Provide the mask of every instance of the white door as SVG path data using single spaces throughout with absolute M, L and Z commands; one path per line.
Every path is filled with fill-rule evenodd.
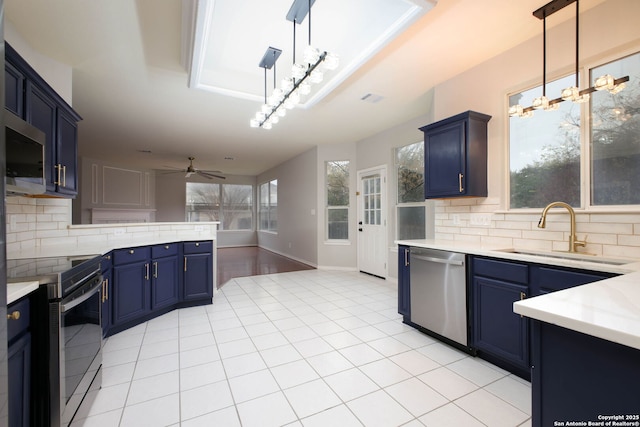
M 386 198 L 386 167 L 358 171 L 358 267 L 360 271 L 385 278 L 387 274 L 387 263 Z

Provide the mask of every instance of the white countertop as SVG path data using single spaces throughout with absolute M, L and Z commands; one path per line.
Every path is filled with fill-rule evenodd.
M 538 320 L 635 348 L 640 349 L 640 260 L 629 259 L 627 264 L 617 265 L 604 263 L 606 258 L 594 256 L 593 261 L 587 261 L 576 259 L 567 259 L 505 252 L 500 248 L 484 246 L 470 242 L 462 242 L 427 240 L 409 240 L 395 242 L 399 244 L 514 260 L 621 274 L 619 276 L 519 301 L 514 303 L 514 312 Z
M 7 284 L 7 304 L 10 304 L 25 296 L 34 291 L 39 287 L 39 282 L 35 281 L 26 282 L 10 283 Z
M 514 303 L 514 312 L 535 319 L 638 349 L 640 349 L 640 271 L 571 288 L 520 301 Z

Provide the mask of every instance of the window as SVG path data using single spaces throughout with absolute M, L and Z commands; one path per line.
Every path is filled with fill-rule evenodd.
M 592 93 L 589 103 L 581 104 L 562 102 L 558 111 L 537 111 L 532 118 L 511 118 L 509 135 L 510 151 L 510 208 L 541 208 L 556 200 L 564 201 L 575 207 L 614 206 L 640 205 L 640 192 L 635 191 L 634 187 L 640 177 L 640 52 L 590 69 L 590 86 L 599 75 L 610 74 L 617 78 L 627 75 L 631 78 L 623 92 L 613 95 L 605 90 Z M 531 105 L 532 98 L 541 95 L 541 86 L 510 96 L 509 104 Z M 574 84 L 575 76 L 568 76 L 547 84 L 547 94 L 559 94 L 561 89 Z M 581 131 L 582 122 L 589 128 Z
M 591 112 L 591 163 L 591 204 L 595 206 L 608 205 L 640 205 L 640 193 L 637 189 L 640 175 L 640 53 L 604 65 L 591 70 L 592 85 L 597 77 L 607 74 L 617 77 L 629 75 L 630 80 L 624 90 L 613 96 L 605 91 L 592 93 Z
M 580 187 L 580 105 L 572 102 L 562 102 L 558 111 L 536 111 L 531 118 L 510 117 L 510 208 L 542 208 L 556 200 L 563 201 L 575 207 L 579 207 L 581 198 Z M 534 98 L 542 95 L 542 86 L 509 96 L 509 104 L 531 105 Z M 575 74 L 547 83 L 546 94 L 559 94 L 565 88 L 575 84 Z
M 260 201 L 259 210 L 259 229 L 265 231 L 277 231 L 277 180 L 272 180 L 272 181 L 261 184 L 259 188 L 259 197 Z
M 397 239 L 424 239 L 426 235 L 425 225 L 426 219 L 424 200 L 424 142 L 419 142 L 396 148 L 395 153 L 395 158 L 397 181 Z
M 220 230 L 251 230 L 253 221 L 253 208 L 252 199 L 253 189 L 252 185 L 195 183 L 187 182 L 186 187 L 187 209 L 187 221 L 191 222 L 204 221 L 220 221 Z
M 348 229 L 349 219 L 349 161 L 330 161 L 326 163 L 326 180 L 327 238 L 330 240 L 347 240 L 349 237 Z

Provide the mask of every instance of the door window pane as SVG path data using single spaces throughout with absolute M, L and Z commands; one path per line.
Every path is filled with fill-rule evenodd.
M 640 205 L 640 192 L 637 187 L 640 180 L 640 53 L 638 53 L 604 65 L 591 70 L 592 85 L 596 78 L 608 74 L 616 78 L 629 75 L 630 79 L 626 84 L 626 88 L 614 96 L 606 90 L 594 92 L 591 99 L 591 205 Z

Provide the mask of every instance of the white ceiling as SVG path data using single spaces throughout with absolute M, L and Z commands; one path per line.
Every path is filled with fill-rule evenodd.
M 248 123 L 262 103 L 265 71 L 257 66 L 268 45 L 284 50 L 278 64 L 278 78 L 288 76 L 293 42 L 293 26 L 285 17 L 292 0 L 207 0 L 215 4 L 212 53 L 198 83 L 245 94 L 241 96 L 190 88 L 190 75 L 183 59 L 183 9 L 182 0 L 5 0 L 5 17 L 33 49 L 73 68 L 73 107 L 81 114 L 79 154 L 142 168 L 185 167 L 189 156 L 196 156 L 195 166 L 240 175 L 256 175 L 316 145 L 357 141 L 426 113 L 430 88 L 542 32 L 542 23 L 531 15 L 546 0 L 441 0 L 430 10 L 433 0 L 317 0 L 312 9 L 312 45 L 341 54 L 341 67 L 332 73 L 334 90 L 310 107 L 292 110 L 271 130 L 249 128 Z M 400 33 L 394 40 L 375 39 L 394 23 Z M 305 47 L 307 35 L 306 20 L 297 30 L 297 47 Z M 561 11 L 548 26 L 573 18 L 574 12 Z M 364 102 L 360 98 L 370 93 L 384 97 L 377 103 Z M 579 7 L 583 11 L 605 0 L 582 0 Z M 260 10 L 267 2 L 273 9 Z M 402 15 L 411 9 L 416 15 Z

